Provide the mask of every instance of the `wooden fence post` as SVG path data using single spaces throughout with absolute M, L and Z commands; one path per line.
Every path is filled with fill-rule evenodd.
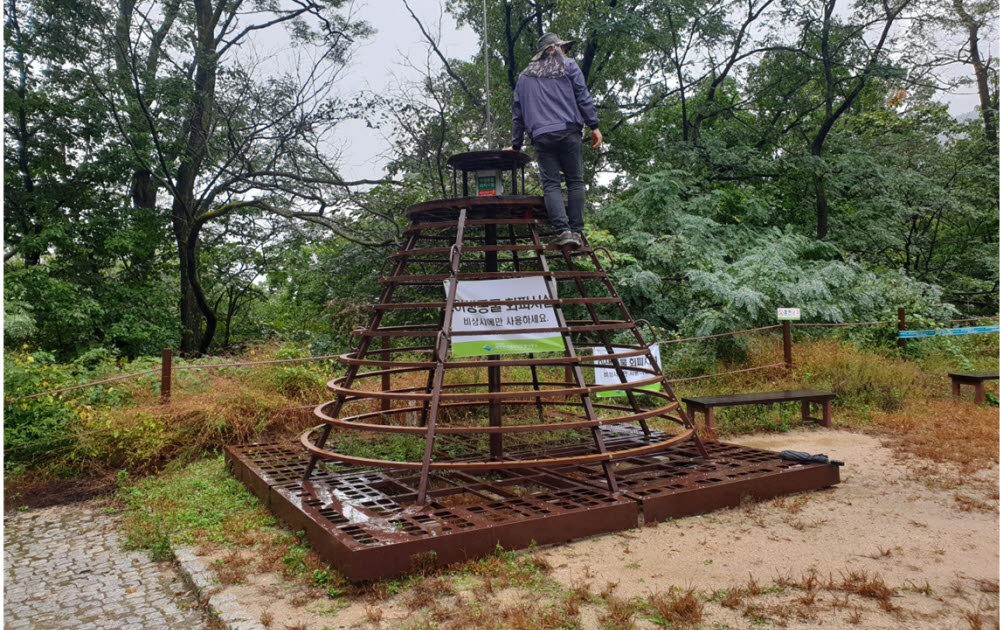
M 161 375 L 161 403 L 165 404 L 169 402 L 171 393 L 172 361 L 172 351 L 169 347 L 162 350 Z
M 792 369 L 792 345 L 790 327 L 791 322 L 788 320 L 782 320 L 782 337 L 784 361 L 787 371 Z
M 897 321 L 897 330 L 902 331 L 906 330 L 905 308 L 900 306 L 897 310 L 898 323 Z M 905 350 L 907 340 L 902 338 L 897 337 L 897 347 Z

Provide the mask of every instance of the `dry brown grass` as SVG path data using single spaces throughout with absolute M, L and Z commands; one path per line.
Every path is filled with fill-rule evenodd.
M 428 607 L 446 597 L 454 595 L 455 591 L 452 580 L 448 578 L 429 578 L 416 581 L 413 586 L 409 591 L 405 600 L 405 604 L 409 610 L 415 610 Z
M 843 610 L 848 616 L 846 622 L 857 625 L 865 608 L 851 602 L 853 597 L 871 600 L 883 611 L 899 616 L 904 611 L 892 601 L 897 596 L 896 589 L 889 587 L 880 574 L 861 570 L 820 577 L 814 571 L 810 571 L 797 578 L 789 574 L 779 575 L 769 583 L 761 582 L 751 574 L 744 584 L 725 590 L 718 591 L 709 601 L 717 602 L 723 607 L 739 611 L 754 623 L 771 624 L 782 627 L 792 620 L 815 621 L 821 618 L 823 612 Z M 925 582 L 924 587 L 909 583 L 908 589 L 932 597 L 931 585 Z
M 590 590 L 590 583 L 579 578 L 575 578 L 571 581 L 570 586 L 567 590 L 564 602 L 564 608 L 569 615 L 574 616 L 579 615 L 580 605 L 586 603 L 593 601 L 594 597 Z
M 720 604 L 726 608 L 735 609 L 743 605 L 742 591 L 739 589 L 729 589 L 721 599 Z
M 296 408 L 306 402 L 319 402 L 323 396 L 319 390 L 308 398 L 292 396 L 253 379 L 251 375 L 203 375 L 204 390 L 176 396 L 168 405 L 161 405 L 158 400 L 143 401 L 136 405 L 107 409 L 74 427 L 77 453 L 94 455 L 89 459 L 92 473 L 125 468 L 140 474 L 155 471 L 172 459 L 190 460 L 210 450 L 227 444 L 244 443 L 251 440 L 290 437 L 308 427 L 313 422 L 310 410 Z
M 270 627 L 274 620 L 273 614 L 269 611 L 263 611 L 260 616 L 260 621 L 262 625 L 266 628 Z
M 856 607 L 847 618 L 847 621 L 853 625 L 857 625 L 861 623 L 862 619 L 862 609 Z
M 248 574 L 248 567 L 252 562 L 252 558 L 248 555 L 243 555 L 237 550 L 233 550 L 228 553 L 215 564 L 215 572 L 221 584 L 226 585 L 230 585 L 239 584 L 245 582 Z
M 604 598 L 603 612 L 599 614 L 598 618 L 604 628 L 608 630 L 627 630 L 635 627 L 635 616 L 639 609 L 639 605 L 633 600 L 618 597 L 609 592 Z
M 868 598 L 876 601 L 882 609 L 888 612 L 898 610 L 891 600 L 895 593 L 895 589 L 888 587 L 880 574 L 867 572 L 862 570 L 856 570 L 841 574 L 840 582 L 834 582 L 832 577 L 830 588 Z
M 1000 580 L 994 579 L 976 579 L 975 584 L 978 591 L 988 594 L 995 594 L 1000 593 Z
M 903 409 L 895 412 L 875 414 L 874 421 L 877 428 L 891 437 L 890 445 L 914 456 L 938 462 L 955 464 L 961 473 L 969 473 L 995 464 L 1000 460 L 999 435 L 996 408 L 979 406 L 965 400 L 939 399 L 909 400 Z
M 703 604 L 693 589 L 682 591 L 678 589 L 672 589 L 666 593 L 654 593 L 648 599 L 649 605 L 658 617 L 676 627 L 690 627 L 695 626 L 701 622 L 703 615 Z
M 380 624 L 384 616 L 384 612 L 382 608 L 377 606 L 365 606 L 363 610 L 364 612 L 365 618 L 368 622 L 376 625 Z
M 996 508 L 992 503 L 962 494 L 956 492 L 953 496 L 958 506 L 960 511 L 968 512 L 975 511 L 989 513 L 995 512 Z

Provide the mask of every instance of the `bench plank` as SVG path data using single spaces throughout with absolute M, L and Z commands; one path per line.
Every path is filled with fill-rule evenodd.
M 1000 380 L 1000 374 L 993 372 L 985 372 L 963 373 L 958 372 L 954 373 L 948 373 L 948 376 L 954 379 L 956 378 L 980 381 L 983 380 Z

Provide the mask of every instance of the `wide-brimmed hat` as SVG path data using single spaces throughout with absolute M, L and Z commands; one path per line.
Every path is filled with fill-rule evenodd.
M 537 40 L 536 47 L 536 54 L 534 59 L 538 59 L 542 52 L 549 47 L 553 45 L 566 46 L 567 48 L 572 47 L 574 41 L 570 40 L 568 41 L 564 40 L 554 33 L 545 33 Z

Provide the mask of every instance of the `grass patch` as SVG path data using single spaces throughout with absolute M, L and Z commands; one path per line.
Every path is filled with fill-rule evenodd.
M 274 518 L 242 484 L 227 473 L 222 455 L 206 458 L 182 468 L 171 469 L 158 476 L 147 478 L 133 485 L 125 485 L 117 492 L 125 507 L 123 522 L 126 547 L 134 549 L 147 549 L 157 557 L 169 556 L 171 543 L 185 544 L 208 543 L 228 545 L 246 541 L 255 530 L 276 524 Z
M 874 414 L 874 425 L 881 433 L 888 434 L 892 446 L 917 457 L 958 466 L 959 472 L 966 473 L 981 469 L 997 463 L 1000 458 L 1000 429 L 995 408 L 975 405 L 969 400 L 927 399 L 909 401 L 904 408 L 895 412 Z

